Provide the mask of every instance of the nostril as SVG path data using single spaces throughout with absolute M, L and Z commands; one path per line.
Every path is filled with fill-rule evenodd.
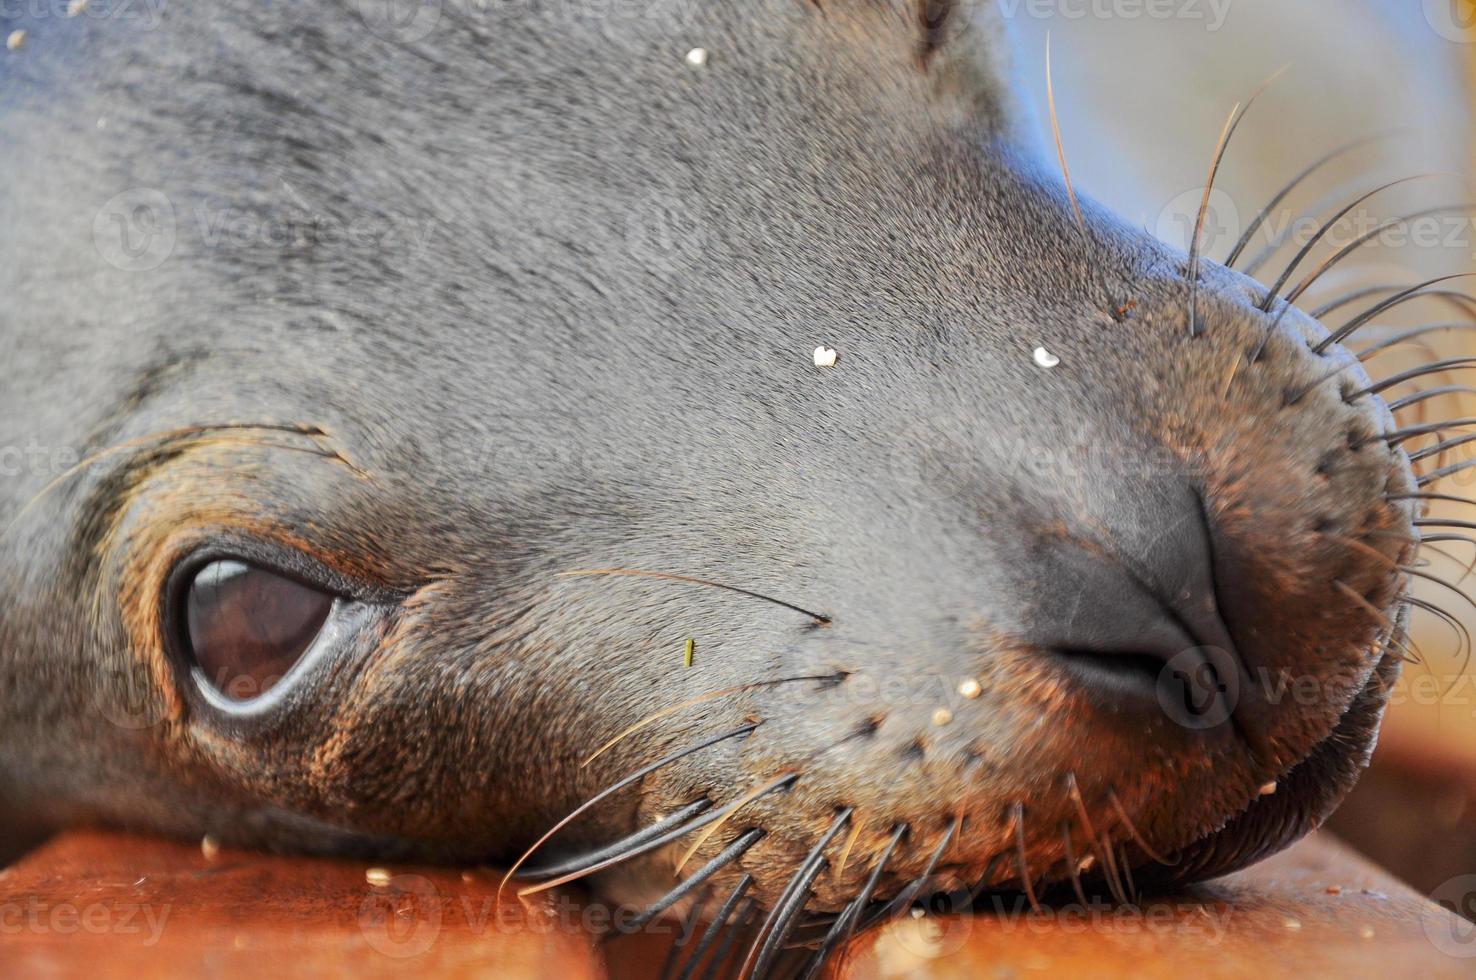
M 1084 683 L 1097 690 L 1109 690 L 1129 695 L 1154 697 L 1165 662 L 1162 657 L 1143 652 L 1122 652 L 1073 647 L 1059 647 L 1050 651 L 1064 666 Z

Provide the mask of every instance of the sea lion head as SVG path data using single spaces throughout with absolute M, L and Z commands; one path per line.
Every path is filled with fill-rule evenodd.
M 578 805 L 614 786 L 522 866 L 553 881 L 608 867 L 621 894 L 661 893 L 680 862 L 773 908 L 786 895 L 813 910 L 957 885 L 1034 887 L 1078 876 L 1190 879 L 1226 872 L 1284 845 L 1321 821 L 1364 765 L 1396 670 L 1419 487 L 1381 386 L 1323 324 L 1249 277 L 1166 246 L 1067 188 L 1020 137 L 994 29 L 975 4 L 795 3 L 685 7 L 683 18 L 561 20 L 539 4 L 494 13 L 447 7 L 429 34 L 400 34 L 329 6 L 165 19 L 156 31 L 37 29 L 16 65 L 3 126 L 6 323 L 17 344 L 3 413 L 10 440 L 77 448 L 78 465 L 9 478 L 0 613 L 4 783 L 47 812 L 275 846 L 511 862 Z

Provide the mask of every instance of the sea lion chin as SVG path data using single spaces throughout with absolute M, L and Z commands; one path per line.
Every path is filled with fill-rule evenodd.
M 78 447 L 77 465 L 8 478 L 0 502 L 0 791 L 56 822 L 89 820 L 276 848 L 514 863 L 525 888 L 583 879 L 660 911 L 713 889 L 712 912 L 750 901 L 765 921 L 752 966 L 764 967 L 803 911 L 842 912 L 824 951 L 874 914 L 933 891 L 1190 881 L 1225 873 L 1284 846 L 1322 821 L 1365 765 L 1398 667 L 1422 489 L 1384 391 L 1326 325 L 1246 275 L 1167 247 L 1068 189 L 1020 140 L 986 4 L 795 3 L 705 4 L 680 25 L 653 18 L 544 24 L 545 8 L 445 13 L 428 42 L 330 5 L 164 17 L 156 30 L 46 22 L 6 66 L 1 286 L 15 361 L 0 401 L 4 441 Z M 684 58 L 695 36 L 723 39 L 722 53 Z

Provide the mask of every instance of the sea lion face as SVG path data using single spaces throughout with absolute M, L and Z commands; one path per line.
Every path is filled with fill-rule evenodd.
M 6 292 L 45 377 L 17 364 L 16 431 L 86 448 L 88 462 L 60 480 L 19 479 L 7 497 L 0 673 L 11 714 L 0 773 L 55 812 L 259 843 L 508 862 L 582 801 L 670 754 L 705 746 L 651 771 L 568 826 L 545 850 L 568 857 L 669 817 L 705 821 L 695 863 L 762 831 L 716 878 L 774 904 L 818 842 L 837 872 L 807 881 L 813 908 L 840 908 L 884 862 L 873 897 L 890 898 L 915 881 L 1024 885 L 1121 867 L 1191 879 L 1237 867 L 1317 825 L 1364 764 L 1398 659 L 1401 574 L 1413 545 L 1414 475 L 1369 377 L 1323 326 L 1213 263 L 1188 276 L 1184 257 L 1084 202 L 1080 225 L 1054 175 L 1012 148 L 1008 108 L 974 32 L 904 26 L 882 5 L 791 5 L 764 21 L 729 10 L 693 12 L 699 22 L 575 25 L 561 35 L 556 66 L 545 44 L 488 46 L 487 24 L 452 20 L 435 41 L 386 40 L 315 9 L 292 34 L 228 17 L 141 39 L 94 39 L 111 86 L 76 79 L 8 115 L 4 145 L 35 193 L 7 187 Z M 173 209 L 173 250 L 153 269 L 120 268 L 86 240 L 95 202 L 156 187 Z M 220 77 L 183 84 L 178 59 L 211 41 L 243 53 Z M 86 350 L 41 351 L 48 324 L 74 326 Z M 703 64 L 681 58 L 691 36 L 729 42 Z M 695 834 L 640 865 L 668 875 Z M 83 269 L 64 291 L 48 269 Z

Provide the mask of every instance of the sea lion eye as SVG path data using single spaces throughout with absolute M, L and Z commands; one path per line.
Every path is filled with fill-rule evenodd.
M 285 676 L 313 644 L 333 608 L 336 596 L 240 560 L 222 559 L 203 566 L 195 573 L 184 595 L 182 632 L 200 680 L 233 702 L 245 702 L 265 694 Z

